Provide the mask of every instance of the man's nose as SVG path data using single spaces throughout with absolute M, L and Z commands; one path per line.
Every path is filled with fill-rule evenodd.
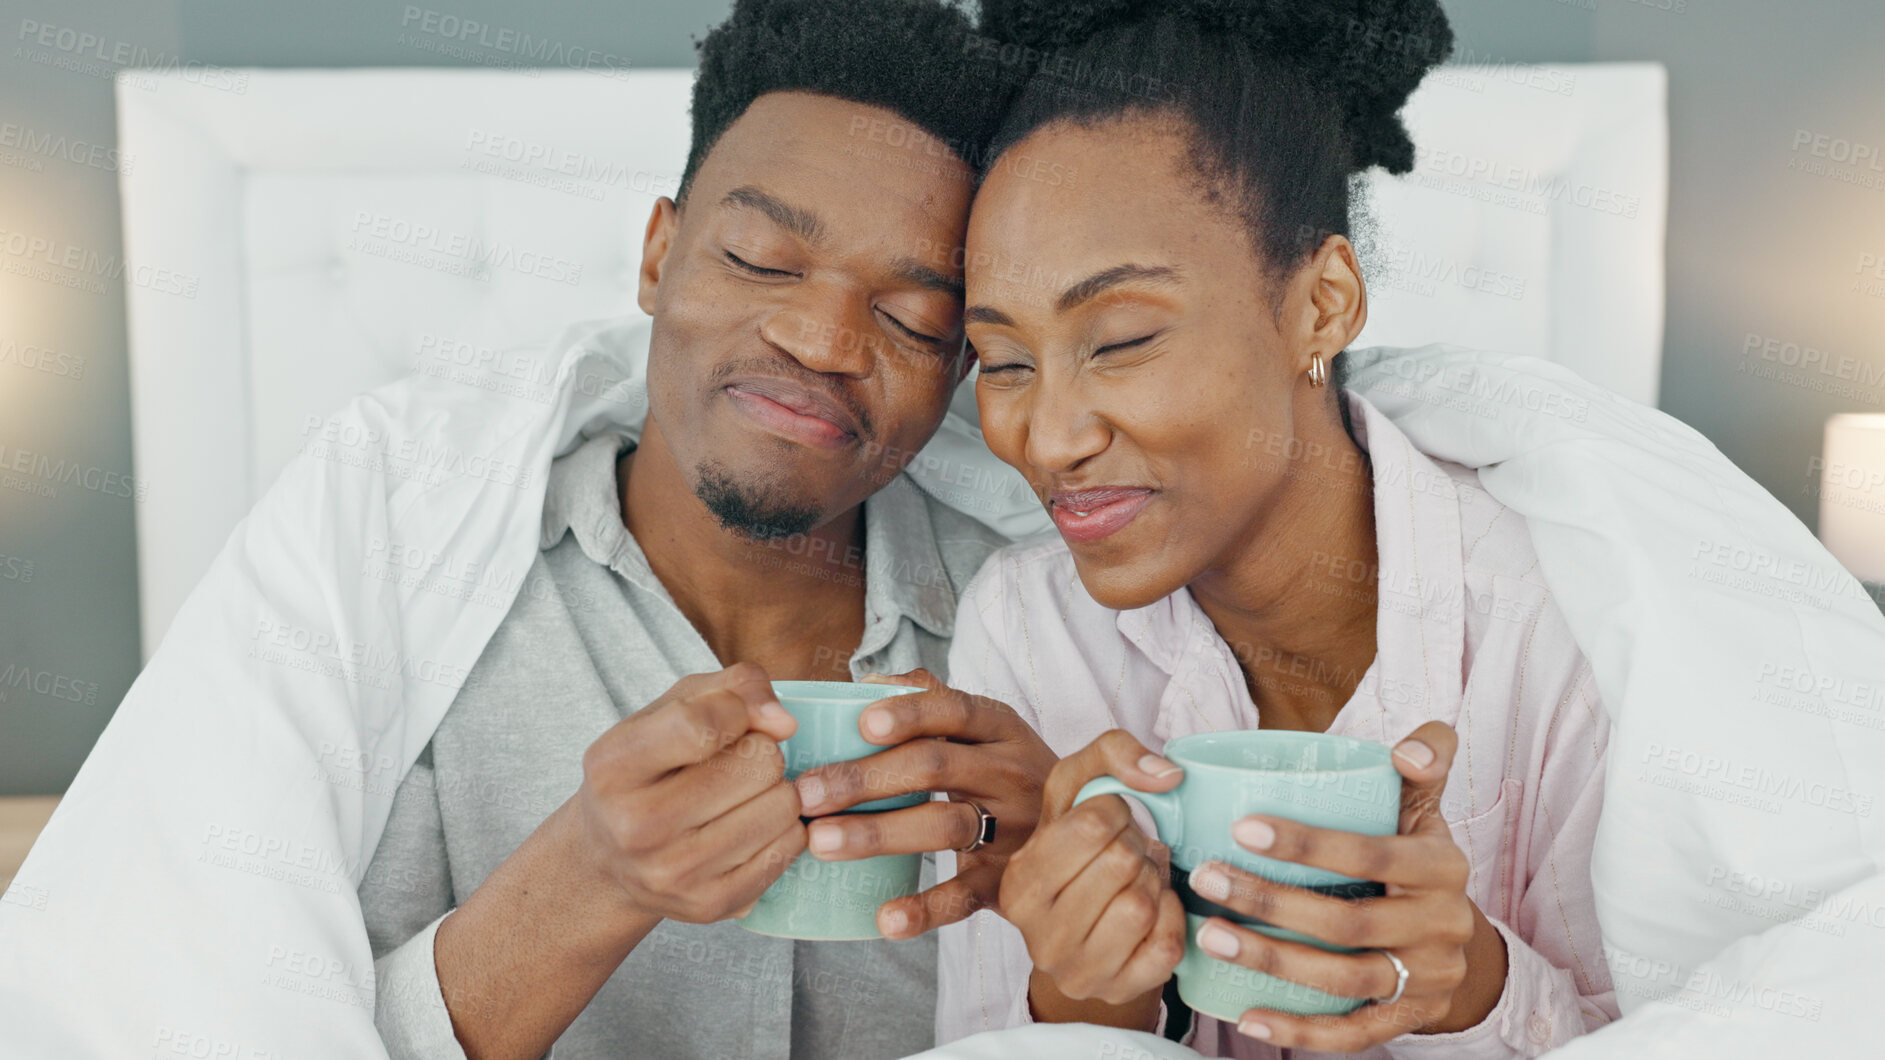
M 793 292 L 792 301 L 768 318 L 762 328 L 762 337 L 814 372 L 859 377 L 869 377 L 885 342 L 873 323 L 867 297 L 830 284 L 804 286 Z

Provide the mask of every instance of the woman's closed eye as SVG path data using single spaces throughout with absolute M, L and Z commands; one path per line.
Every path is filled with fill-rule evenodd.
M 1159 336 L 1160 332 L 1152 332 L 1139 337 L 1097 347 L 1094 351 L 1095 356 L 1142 347 Z
M 982 377 L 993 377 L 1005 374 L 1015 374 L 1032 368 L 1031 363 L 1020 359 L 1005 359 L 997 355 L 992 357 L 976 348 L 971 342 L 966 347 L 968 357 L 977 364 L 978 374 Z

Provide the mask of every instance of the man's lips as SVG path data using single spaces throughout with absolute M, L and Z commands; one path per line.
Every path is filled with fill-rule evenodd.
M 1102 487 L 1073 491 L 1063 491 L 1050 494 L 1049 505 L 1052 518 L 1064 539 L 1075 544 L 1097 541 L 1120 530 L 1132 521 L 1153 495 L 1153 490 L 1141 487 Z
M 791 440 L 822 448 L 841 448 L 857 438 L 860 432 L 857 418 L 846 408 L 827 394 L 792 381 L 776 377 L 748 377 L 727 384 L 724 389 L 737 408 L 762 426 Z

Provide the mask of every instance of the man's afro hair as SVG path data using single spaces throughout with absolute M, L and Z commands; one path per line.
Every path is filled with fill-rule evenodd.
M 951 0 L 737 0 L 729 17 L 697 44 L 701 63 L 691 99 L 692 144 L 679 189 L 683 198 L 696 171 L 719 138 L 759 96 L 776 91 L 806 91 L 891 110 L 939 140 L 970 166 L 978 165 L 1016 79 L 991 77 L 988 63 L 975 59 L 983 44 L 967 15 Z

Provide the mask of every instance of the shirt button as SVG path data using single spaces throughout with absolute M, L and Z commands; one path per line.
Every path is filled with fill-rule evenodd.
M 1529 1017 L 1527 1021 L 1527 1034 L 1532 1044 L 1542 1046 L 1550 1040 L 1551 1030 L 1550 1021 L 1540 1013 L 1534 1012 Z

